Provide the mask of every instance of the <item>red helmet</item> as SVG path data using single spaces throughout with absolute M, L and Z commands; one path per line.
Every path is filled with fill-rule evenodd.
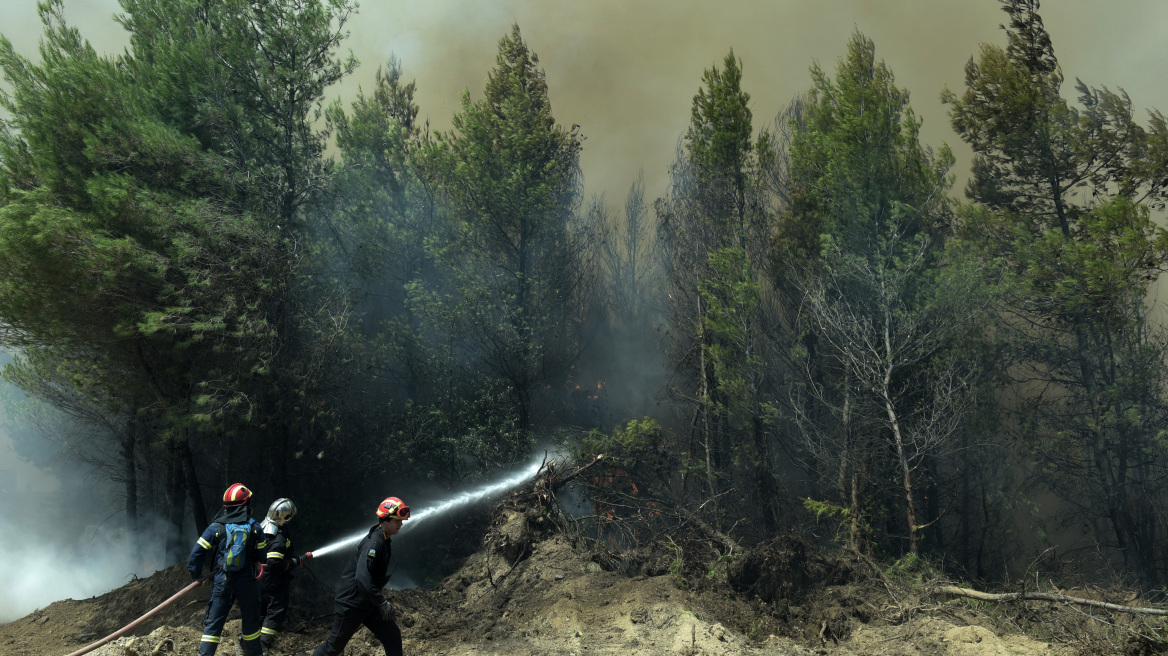
M 237 483 L 230 486 L 225 492 L 223 496 L 223 505 L 228 507 L 244 505 L 249 502 L 251 495 L 251 491 L 241 483 Z
M 378 507 L 376 513 L 379 518 L 384 519 L 394 519 L 407 520 L 410 516 L 410 507 L 403 502 L 400 498 L 394 497 L 387 497 Z

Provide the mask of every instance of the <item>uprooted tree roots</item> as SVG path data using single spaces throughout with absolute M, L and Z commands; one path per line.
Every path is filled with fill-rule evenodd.
M 487 542 L 501 558 L 490 574 L 493 584 L 505 579 L 510 569 L 530 554 L 536 541 L 560 533 L 592 553 L 591 560 L 605 569 L 630 575 L 671 576 L 679 589 L 715 588 L 759 606 L 808 642 L 845 640 L 857 622 L 881 621 L 900 625 L 928 613 L 973 613 L 1013 631 L 1028 629 L 1072 648 L 1079 653 L 1122 653 L 1133 656 L 1168 653 L 1168 630 L 1162 618 L 1168 610 L 1041 592 L 992 594 L 923 579 L 923 573 L 910 580 L 892 580 L 882 566 L 862 554 L 825 555 L 800 535 L 788 534 L 745 545 L 707 520 L 703 504 L 686 509 L 634 486 L 613 485 L 612 467 L 600 455 L 575 467 L 547 461 L 530 483 L 494 508 Z M 583 486 L 592 504 L 592 512 L 581 515 L 566 512 L 558 497 L 572 486 Z M 970 604 L 969 600 L 1004 604 L 999 613 Z

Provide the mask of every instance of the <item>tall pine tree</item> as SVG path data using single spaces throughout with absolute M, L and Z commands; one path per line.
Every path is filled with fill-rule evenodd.
M 1012 267 L 1016 282 L 1000 316 L 1016 352 L 1012 372 L 1024 386 L 1018 405 L 1019 428 L 1036 463 L 1035 474 L 1073 508 L 1076 521 L 1086 519 L 1101 544 L 1146 588 L 1160 583 L 1158 544 L 1163 538 L 1166 461 L 1161 453 L 1159 427 L 1165 419 L 1166 335 L 1149 321 L 1145 295 L 1168 261 L 1168 235 L 1151 221 L 1146 203 L 1162 202 L 1165 194 L 1168 132 L 1160 112 L 1153 112 L 1149 130 L 1135 123 L 1130 99 L 1125 94 L 1078 83 L 1079 108 L 1062 97 L 1063 76 L 1035 0 L 1006 0 L 1003 7 L 1009 18 L 1006 49 L 986 43 L 966 67 L 966 89 L 961 95 L 945 90 L 941 99 L 949 105 L 953 127 L 974 150 L 973 174 L 965 193 L 981 207 L 969 213 L 964 229 Z

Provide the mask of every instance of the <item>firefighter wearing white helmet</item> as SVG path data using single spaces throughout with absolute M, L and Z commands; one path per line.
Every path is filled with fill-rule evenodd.
M 264 570 L 260 579 L 262 598 L 260 611 L 263 620 L 260 638 L 263 656 L 268 656 L 275 639 L 286 620 L 289 603 L 289 592 L 294 570 L 302 566 L 313 557 L 311 551 L 297 557 L 293 549 L 288 524 L 298 511 L 291 499 L 281 498 L 272 503 L 261 526 L 267 542 L 267 554 Z

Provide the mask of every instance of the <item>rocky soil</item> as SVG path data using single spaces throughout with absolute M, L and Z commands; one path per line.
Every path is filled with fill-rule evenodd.
M 853 564 L 812 555 L 783 541 L 736 564 L 719 577 L 756 577 L 753 596 L 733 592 L 731 586 L 715 580 L 692 583 L 680 580 L 676 573 L 630 576 L 603 568 L 593 553 L 577 550 L 561 534 L 538 538 L 523 511 L 499 506 L 482 548 L 435 588 L 391 592 L 405 640 L 405 653 L 437 656 L 506 655 L 761 655 L 1010 656 L 1082 654 L 1082 645 L 1057 644 L 1002 629 L 1000 623 L 961 600 L 894 597 L 878 579 L 857 575 Z M 63 656 L 119 629 L 190 582 L 181 564 L 98 597 L 58 602 L 0 627 L 0 654 L 7 656 Z M 99 656 L 194 655 L 210 587 L 202 587 L 179 600 L 132 634 L 91 652 Z M 326 637 L 330 616 L 300 613 L 281 636 L 275 654 L 307 654 Z M 363 628 L 344 652 L 350 656 L 370 656 L 384 652 Z M 232 654 L 240 626 L 237 616 L 228 623 L 220 653 Z

